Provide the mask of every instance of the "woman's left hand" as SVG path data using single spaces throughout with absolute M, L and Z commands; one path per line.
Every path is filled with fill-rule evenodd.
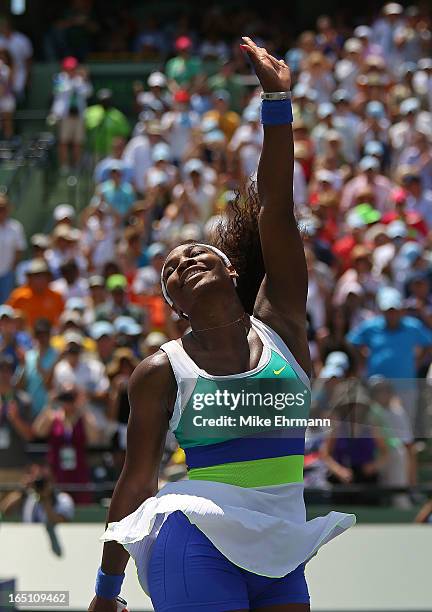
M 274 92 L 289 91 L 291 86 L 291 76 L 289 68 L 283 59 L 278 60 L 269 53 L 265 48 L 257 46 L 249 37 L 242 37 L 243 43 L 241 47 L 248 55 L 254 67 L 256 73 L 264 92 Z

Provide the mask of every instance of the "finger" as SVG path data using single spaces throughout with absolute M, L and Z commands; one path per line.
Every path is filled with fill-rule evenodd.
M 250 37 L 244 36 L 242 38 L 243 42 L 244 41 L 253 48 L 257 49 L 260 48 L 256 44 Z

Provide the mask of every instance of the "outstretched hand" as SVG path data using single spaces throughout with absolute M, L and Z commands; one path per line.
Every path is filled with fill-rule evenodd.
M 264 92 L 275 92 L 288 91 L 291 86 L 291 76 L 289 68 L 283 59 L 278 60 L 274 57 L 264 48 L 256 45 L 253 40 L 248 37 L 242 37 L 243 43 L 241 47 L 248 55 L 254 67 L 256 73 Z

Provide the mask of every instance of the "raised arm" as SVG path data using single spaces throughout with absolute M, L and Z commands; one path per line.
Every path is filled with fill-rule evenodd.
M 308 281 L 304 250 L 294 213 L 293 188 L 293 169 L 294 163 L 292 126 L 288 121 L 277 125 L 264 125 L 264 141 L 258 171 L 258 192 L 262 208 L 260 213 L 259 226 L 266 275 L 256 301 L 255 310 L 257 316 L 271 324 L 281 335 L 306 371 L 311 367 L 306 336 L 306 304 Z M 242 48 L 246 51 L 254 66 L 258 78 L 265 92 L 286 92 L 290 90 L 291 80 L 289 68 L 283 60 L 277 60 L 264 49 L 259 47 L 249 38 L 244 38 Z M 281 104 L 277 102 L 264 102 L 264 104 Z
M 155 495 L 158 488 L 158 474 L 168 428 L 169 414 L 175 399 L 176 383 L 165 354 L 160 352 L 144 360 L 133 373 L 129 383 L 130 413 L 127 434 L 127 447 L 125 464 L 114 491 L 108 514 L 108 523 L 119 521 L 136 510 L 146 499 Z M 117 576 L 123 574 L 130 555 L 121 545 L 113 541 L 104 544 L 101 568 L 105 574 Z M 93 612 L 108 612 L 116 610 L 115 601 L 96 596 L 88 609 Z M 166 393 L 169 389 L 173 393 Z

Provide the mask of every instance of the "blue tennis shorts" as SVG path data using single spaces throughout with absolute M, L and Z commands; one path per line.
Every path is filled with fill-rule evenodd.
M 304 573 L 304 564 L 282 578 L 269 578 L 252 573 L 240 568 L 228 560 L 196 526 L 192 524 L 182 512 L 178 511 L 170 515 L 164 523 L 153 547 L 148 568 L 148 582 L 151 599 L 156 612 L 224 612 L 236 610 L 246 610 L 279 604 L 300 603 L 309 604 L 309 595 Z

